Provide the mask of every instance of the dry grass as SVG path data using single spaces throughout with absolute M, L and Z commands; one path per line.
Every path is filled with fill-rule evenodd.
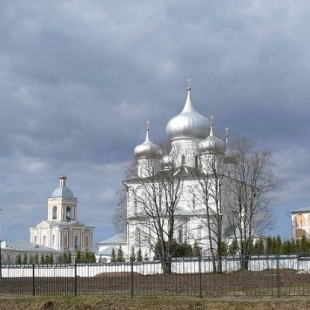
M 222 310 L 229 309 L 241 310 L 242 309 L 265 309 L 298 310 L 310 308 L 310 300 L 307 298 L 302 298 L 278 299 L 274 298 L 246 299 L 235 298 L 215 299 L 207 299 L 185 298 L 175 297 L 139 298 L 131 299 L 127 297 L 110 297 L 112 296 L 96 297 L 92 296 L 66 297 L 53 298 L 31 297 L 0 296 L 0 310 L 6 310 L 19 309 L 28 310 L 45 309 L 49 310 L 62 309 L 70 310 L 77 309 L 81 310 L 102 309 L 121 310 L 146 309 L 150 310 L 154 309 L 159 310 L 177 309 L 179 310 L 202 309 Z

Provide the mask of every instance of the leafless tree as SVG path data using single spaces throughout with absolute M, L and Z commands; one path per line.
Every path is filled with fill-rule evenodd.
M 223 214 L 223 208 L 225 196 L 222 194 L 225 177 L 225 146 L 223 143 L 217 143 L 204 150 L 204 154 L 199 154 L 199 159 L 195 168 L 191 170 L 195 185 L 194 195 L 197 205 L 201 206 L 198 210 L 196 207 L 193 211 L 203 224 L 207 230 L 207 234 L 201 238 L 207 238 L 209 245 L 209 252 L 213 260 L 213 272 L 222 272 L 222 267 L 221 256 L 227 254 L 223 252 L 223 245 L 226 241 L 223 237 L 223 231 L 225 223 L 225 214 Z M 203 240 L 197 240 L 198 242 Z
M 132 225 L 134 229 L 139 229 L 139 236 L 135 236 L 141 244 L 146 245 L 152 249 L 153 253 L 158 252 L 162 263 L 163 270 L 166 274 L 171 272 L 172 245 L 175 237 L 174 234 L 178 220 L 177 211 L 178 204 L 183 191 L 183 176 L 184 170 L 183 166 L 178 165 L 176 160 L 170 156 L 170 161 L 165 163 L 158 157 L 154 154 L 151 159 L 145 160 L 143 164 L 135 162 L 127 171 L 128 178 L 125 182 L 127 191 L 127 202 L 130 207 L 127 211 L 127 217 L 129 225 Z M 139 172 L 139 167 L 143 169 L 143 173 Z
M 271 228 L 274 221 L 273 213 L 271 211 L 270 207 L 277 197 L 277 192 L 281 189 L 283 182 L 279 178 L 275 176 L 272 170 L 274 165 L 272 161 L 272 154 L 270 150 L 256 150 L 254 142 L 247 138 L 242 138 L 235 141 L 232 146 L 235 161 L 228 171 L 230 177 L 228 184 L 228 192 L 231 197 L 229 205 L 226 210 L 228 217 L 230 226 L 233 232 L 235 241 L 238 246 L 238 252 L 241 262 L 242 268 L 248 268 L 248 257 L 251 253 L 252 246 L 255 241 L 255 237 L 260 235 L 264 231 Z
M 204 224 L 206 233 L 202 238 L 207 238 L 209 252 L 214 259 L 213 272 L 222 272 L 222 265 L 221 258 L 225 253 L 224 249 L 228 242 L 233 242 L 237 244 L 242 267 L 247 268 L 247 257 L 250 253 L 256 237 L 271 226 L 273 219 L 270 207 L 275 198 L 275 192 L 281 188 L 282 182 L 272 173 L 272 153 L 267 150 L 256 150 L 254 142 L 248 139 L 244 138 L 235 141 L 230 148 L 230 152 L 227 151 L 227 145 L 222 142 L 210 144 L 210 148 L 198 148 L 201 152 L 195 159 L 195 164 L 186 165 L 186 155 L 183 150 L 179 150 L 175 147 L 170 153 L 168 157 L 150 153 L 136 159 L 126 170 L 126 180 L 122 183 L 126 186 L 120 193 L 120 199 L 115 217 L 117 223 L 127 224 L 130 243 L 135 240 L 130 246 L 149 248 L 158 255 L 162 262 L 164 272 L 171 272 L 171 259 L 173 255 L 173 244 L 177 238 L 176 231 L 190 220 L 192 216 L 196 215 L 200 222 Z M 182 207 L 191 205 L 190 198 L 195 200 L 192 212 L 188 212 Z M 194 185 L 189 195 L 188 188 L 190 184 Z M 199 235 L 196 231 L 192 236 Z M 197 229 L 196 223 L 192 228 Z
M 118 201 L 117 205 L 116 205 L 114 214 L 113 215 L 113 222 L 114 226 L 118 232 L 125 232 L 127 228 L 127 195 L 125 186 L 122 187 L 122 188 L 117 191 Z

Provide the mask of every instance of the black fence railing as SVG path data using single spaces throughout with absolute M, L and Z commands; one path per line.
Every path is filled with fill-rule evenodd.
M 2 277 L 0 277 L 0 294 L 7 294 L 73 296 L 92 294 L 109 295 L 126 295 L 132 297 L 150 295 L 184 295 L 200 297 L 225 296 L 310 296 L 310 257 L 284 256 L 253 256 L 248 258 L 248 269 L 241 269 L 239 257 L 223 257 L 220 262 L 207 258 L 192 258 L 176 259 L 171 262 L 171 273 L 163 273 L 162 263 L 157 261 L 136 263 L 137 262 L 101 264 L 47 265 L 24 265 L 2 266 Z M 215 273 L 213 267 L 222 265 L 223 273 Z

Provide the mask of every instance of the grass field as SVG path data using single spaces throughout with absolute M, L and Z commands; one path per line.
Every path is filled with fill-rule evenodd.
M 89 309 L 109 309 L 118 310 L 145 309 L 149 310 L 156 309 L 160 310 L 173 309 L 183 310 L 188 309 L 207 309 L 218 310 L 233 309 L 237 310 L 246 309 L 263 309 L 292 310 L 310 309 L 310 298 L 285 298 L 281 299 L 273 298 L 253 298 L 249 299 L 233 298 L 205 299 L 172 297 L 142 298 L 131 299 L 127 297 L 96 296 L 62 297 L 23 297 L 12 295 L 0 295 L 0 309 L 4 310 L 21 309 L 25 310 L 48 309 L 50 310 L 59 309 L 69 310 L 78 309 L 84 310 Z

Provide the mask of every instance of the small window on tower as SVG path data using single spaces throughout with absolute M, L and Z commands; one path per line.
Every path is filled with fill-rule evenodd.
M 69 221 L 71 220 L 71 209 L 72 208 L 68 207 L 66 209 L 66 220 Z
M 53 210 L 52 219 L 57 219 L 57 207 L 55 206 L 54 205 Z

